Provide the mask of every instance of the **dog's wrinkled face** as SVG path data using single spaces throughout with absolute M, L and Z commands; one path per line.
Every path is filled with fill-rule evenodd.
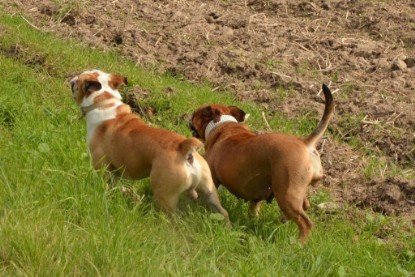
M 93 93 L 93 92 L 102 90 L 114 95 L 113 96 L 117 97 L 120 95 L 117 91 L 118 87 L 123 84 L 127 86 L 127 78 L 117 74 L 110 74 L 103 72 L 99 70 L 92 70 L 88 71 L 85 71 L 79 75 L 74 77 L 70 82 L 71 87 L 73 96 L 76 102 L 81 105 L 82 101 Z
M 199 108 L 193 113 L 192 117 L 189 121 L 188 126 L 191 131 L 193 136 L 200 139 L 205 140 L 205 130 L 207 126 L 210 121 L 219 122 L 221 115 L 230 115 L 234 117 L 238 122 L 243 122 L 245 118 L 245 112 L 235 106 L 226 106 L 218 104 L 212 104 L 210 105 L 203 106 Z

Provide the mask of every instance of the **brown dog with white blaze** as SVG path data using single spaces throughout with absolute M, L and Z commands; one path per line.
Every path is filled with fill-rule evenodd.
M 149 126 L 137 115 L 132 112 L 130 106 L 123 103 L 118 88 L 127 84 L 127 78 L 117 74 L 110 74 L 97 70 L 93 70 L 84 72 L 70 81 L 73 96 L 86 118 L 87 132 L 87 140 L 92 157 L 92 162 L 95 169 L 106 168 L 111 175 L 120 175 L 124 178 L 131 179 L 140 179 L 149 177 L 155 200 L 159 207 L 167 213 L 175 212 L 181 194 L 186 191 L 195 199 L 199 194 L 205 199 L 212 210 L 223 215 L 227 224 L 229 224 L 228 213 L 221 205 L 216 188 L 212 180 L 209 167 L 205 160 L 197 151 L 203 144 L 195 138 L 188 139 L 181 135 L 170 131 Z
M 305 212 L 310 205 L 306 197 L 307 186 L 318 181 L 323 178 L 323 170 L 316 146 L 326 129 L 333 114 L 334 106 L 332 95 L 328 87 L 323 84 L 323 90 L 325 98 L 325 107 L 323 116 L 317 127 L 307 138 L 303 139 L 292 135 L 276 133 L 270 133 L 258 134 L 250 130 L 243 122 L 245 118 L 245 112 L 234 106 L 226 106 L 218 104 L 206 105 L 198 108 L 193 114 L 188 126 L 193 132 L 193 136 L 200 138 L 205 142 L 205 158 L 210 166 L 214 181 L 217 186 L 222 184 L 232 193 L 238 197 L 250 201 L 249 214 L 257 217 L 262 199 L 271 201 L 275 197 L 279 206 L 286 216 L 296 222 L 299 228 L 299 237 L 301 242 L 305 242 L 310 233 L 313 224 Z

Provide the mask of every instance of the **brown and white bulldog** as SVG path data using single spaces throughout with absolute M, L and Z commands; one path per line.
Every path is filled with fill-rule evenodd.
M 121 102 L 122 97 L 117 89 L 122 85 L 127 85 L 127 78 L 116 74 L 110 74 L 97 70 L 91 70 L 74 77 L 70 82 L 74 99 L 81 108 L 83 114 L 86 118 L 87 132 L 87 140 L 92 157 L 92 162 L 95 169 L 106 168 L 110 173 L 130 179 L 141 179 L 149 176 L 156 204 L 164 211 L 170 213 L 175 211 L 181 194 L 187 191 L 194 199 L 198 197 L 198 193 L 204 198 L 213 211 L 221 213 L 229 225 L 228 213 L 221 205 L 216 188 L 212 180 L 209 167 L 204 158 L 196 151 L 203 145 L 200 141 L 194 138 L 187 139 L 181 135 L 170 131 L 149 126 L 135 114 L 131 110 L 130 106 Z
M 257 217 L 260 207 L 260 201 L 265 200 L 271 201 L 274 197 L 283 212 L 289 218 L 296 222 L 299 228 L 299 237 L 301 242 L 305 242 L 311 230 L 313 224 L 305 212 L 310 205 L 306 197 L 307 186 L 323 178 L 323 170 L 316 145 L 321 138 L 328 125 L 334 109 L 332 94 L 327 86 L 323 84 L 323 90 L 325 97 L 325 107 L 323 116 L 316 129 L 307 138 L 303 139 L 292 135 L 276 133 L 269 133 L 259 134 L 249 130 L 246 125 L 241 123 L 245 118 L 245 112 L 234 106 L 226 106 L 218 104 L 206 105 L 198 108 L 193 114 L 188 126 L 193 132 L 193 136 L 200 138 L 205 142 L 205 158 L 210 166 L 214 181 L 217 186 L 222 184 L 232 193 L 238 197 L 250 201 L 249 214 Z

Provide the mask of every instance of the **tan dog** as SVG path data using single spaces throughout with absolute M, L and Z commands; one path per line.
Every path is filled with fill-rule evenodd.
M 244 121 L 245 112 L 234 106 L 225 106 L 217 104 L 202 106 L 195 111 L 189 123 L 189 127 L 193 132 L 194 136 L 202 139 L 205 143 L 205 157 L 211 169 L 214 181 L 216 185 L 222 184 L 232 193 L 238 197 L 250 201 L 250 215 L 258 216 L 261 200 L 271 200 L 274 196 L 281 209 L 286 216 L 296 222 L 299 228 L 299 238 L 304 243 L 310 232 L 313 224 L 305 212 L 309 207 L 309 203 L 306 197 L 307 186 L 323 178 L 323 172 L 319 154 L 316 149 L 316 145 L 326 129 L 334 109 L 333 99 L 329 88 L 323 84 L 323 90 L 326 100 L 324 113 L 322 118 L 314 132 L 306 138 L 302 139 L 292 135 L 273 133 L 258 134 L 249 130 L 246 125 L 239 123 Z
M 98 70 L 84 72 L 70 81 L 73 96 L 86 118 L 87 128 L 87 140 L 92 157 L 92 161 L 94 169 L 105 168 L 113 174 L 117 174 L 129 179 L 141 179 L 149 176 L 156 203 L 164 211 L 170 213 L 175 212 L 180 194 L 187 191 L 193 198 L 197 198 L 198 193 L 206 199 L 208 204 L 214 211 L 222 214 L 229 225 L 228 212 L 221 206 L 215 186 L 211 178 L 211 174 L 208 164 L 196 150 L 203 145 L 200 141 L 194 138 L 187 139 L 179 134 L 147 125 L 135 114 L 131 112 L 130 106 L 123 103 L 118 89 L 120 85 L 128 83 L 126 78 L 116 74 L 108 74 Z

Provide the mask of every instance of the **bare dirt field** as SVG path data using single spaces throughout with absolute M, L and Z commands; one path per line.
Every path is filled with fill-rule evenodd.
M 415 164 L 415 4 L 412 0 L 394 1 L 344 0 L 283 1 L 237 0 L 194 1 L 188 0 L 138 0 L 86 1 L 17 0 L 7 9 L 22 16 L 36 28 L 62 36 L 75 38 L 88 43 L 93 48 L 115 50 L 142 66 L 162 73 L 169 73 L 196 83 L 210 82 L 218 94 L 224 90 L 231 90 L 237 99 L 255 101 L 270 118 L 277 110 L 294 119 L 321 112 L 322 102 L 319 92 L 322 82 L 328 83 L 335 93 L 336 113 L 329 130 L 337 139 L 324 142 L 323 160 L 327 175 L 322 185 L 330 190 L 339 201 L 355 204 L 388 215 L 415 216 L 415 183 L 412 177 Z M 382 163 L 377 178 L 368 178 L 362 174 L 374 158 Z M 396 165 L 405 173 L 393 177 L 389 172 Z

